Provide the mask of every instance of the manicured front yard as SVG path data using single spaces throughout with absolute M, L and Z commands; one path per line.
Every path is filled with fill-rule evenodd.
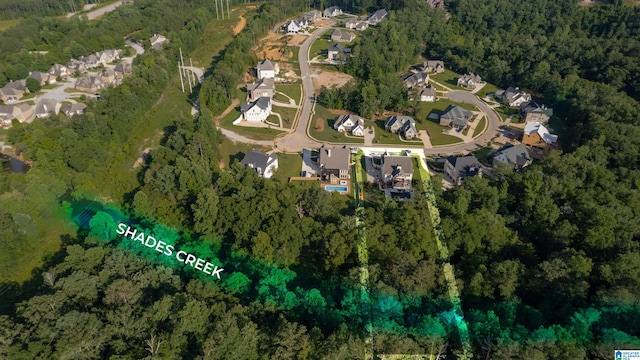
M 233 121 L 240 116 L 239 106 L 230 111 L 225 117 L 220 120 L 220 126 L 236 133 L 243 136 L 256 140 L 271 140 L 283 133 L 283 131 L 272 129 L 274 128 L 252 127 L 246 127 L 233 125 Z
M 317 140 L 331 142 L 345 143 L 364 144 L 364 138 L 356 138 L 348 137 L 343 134 L 333 129 L 333 124 L 338 115 L 334 115 L 325 108 L 316 104 L 313 116 L 309 126 L 309 134 Z M 372 126 L 371 122 L 365 122 L 365 128 Z
M 280 114 L 282 119 L 283 127 L 288 128 L 292 128 L 293 121 L 295 120 L 295 116 L 297 112 L 296 108 L 273 106 L 272 111 Z
M 519 113 L 519 108 L 517 107 L 509 107 L 502 105 L 494 109 L 499 116 L 501 117 L 502 121 L 506 121 L 510 116 L 517 115 L 513 118 L 518 121 L 511 121 L 514 122 L 519 122 L 519 116 L 517 116 Z
M 332 41 L 326 39 L 331 37 L 326 35 L 331 33 L 328 31 L 325 35 L 315 40 L 311 46 L 309 52 L 309 58 L 310 60 L 317 56 L 325 58 L 327 57 L 327 50 Z
M 456 105 L 468 110 L 475 111 L 480 111 L 474 105 L 469 104 L 454 102 L 448 99 L 444 98 L 435 102 L 420 102 L 415 116 L 416 120 L 421 119 L 426 119 L 430 113 L 435 112 L 439 114 L 445 110 L 449 105 Z
M 443 73 L 437 74 L 430 74 L 430 78 L 437 82 L 446 86 L 454 90 L 467 90 L 457 86 L 457 82 L 460 74 L 450 70 L 446 69 Z
M 487 94 L 495 93 L 498 90 L 500 90 L 497 86 L 490 83 L 486 83 L 480 91 L 479 90 L 477 94 L 480 98 L 484 98 Z
M 288 96 L 292 99 L 295 100 L 296 104 L 300 104 L 302 91 L 300 84 L 292 84 L 288 85 L 276 85 L 276 90 Z M 289 102 L 289 100 L 285 98 L 287 100 L 280 100 L 282 96 L 278 97 L 278 94 L 275 94 L 279 101 Z
M 443 130 L 456 131 L 447 127 L 440 126 L 440 125 L 430 120 L 424 120 L 420 123 L 425 127 L 429 134 L 431 143 L 434 146 L 449 145 L 463 142 L 463 140 L 457 137 L 446 134 L 442 132 Z
M 395 134 L 385 130 L 384 126 L 385 120 L 375 120 L 375 136 L 372 144 L 395 144 L 411 146 L 420 146 L 423 144 L 420 139 L 403 141 L 398 134 Z M 416 124 L 417 129 L 419 124 Z

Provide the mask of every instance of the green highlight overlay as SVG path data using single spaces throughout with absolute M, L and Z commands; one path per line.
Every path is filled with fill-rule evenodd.
M 120 223 L 117 227 L 116 233 L 122 235 L 126 238 L 129 238 L 135 242 L 139 242 L 145 246 L 154 250 L 161 254 L 169 257 L 173 257 L 176 261 L 189 265 L 195 269 L 203 272 L 208 275 L 215 276 L 219 279 L 221 279 L 220 274 L 224 269 L 219 267 L 192 254 L 182 250 L 178 250 L 175 245 L 162 240 L 158 240 L 154 237 L 150 235 L 145 236 L 145 233 L 141 230 L 131 227 L 124 223 Z

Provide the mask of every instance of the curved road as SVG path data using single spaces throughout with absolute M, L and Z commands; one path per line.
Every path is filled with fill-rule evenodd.
M 310 138 L 307 132 L 314 105 L 314 90 L 309 68 L 309 50 L 313 42 L 333 26 L 329 25 L 318 29 L 314 32 L 302 43 L 299 53 L 299 62 L 304 95 L 300 114 L 295 124 L 295 132 L 277 138 L 273 141 L 263 141 L 253 140 L 237 134 L 229 130 L 219 128 L 223 134 L 233 140 L 256 145 L 268 146 L 272 144 L 281 151 L 292 152 L 299 152 L 306 148 L 317 148 L 324 144 Z M 448 92 L 448 98 L 454 101 L 472 104 L 478 107 L 487 117 L 488 126 L 485 132 L 474 141 L 460 144 L 442 146 L 424 149 L 425 155 L 446 154 L 475 150 L 485 146 L 497 133 L 500 123 L 500 119 L 491 107 L 474 94 L 466 91 L 457 91 L 453 90 Z M 395 145 L 379 145 L 375 148 L 390 149 L 401 149 L 416 148 L 416 146 L 407 145 L 403 146 Z M 363 145 L 351 144 L 334 144 L 341 145 L 363 147 Z

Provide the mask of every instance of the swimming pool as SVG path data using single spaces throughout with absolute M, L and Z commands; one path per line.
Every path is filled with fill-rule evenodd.
M 331 191 L 346 192 L 348 191 L 348 187 L 346 186 L 341 186 L 327 185 L 325 188 L 326 191 Z

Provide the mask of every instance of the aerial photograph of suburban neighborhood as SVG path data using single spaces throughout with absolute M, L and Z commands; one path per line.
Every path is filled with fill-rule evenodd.
M 0 0 L 0 359 L 167 359 L 566 360 L 640 360 L 640 0 Z

